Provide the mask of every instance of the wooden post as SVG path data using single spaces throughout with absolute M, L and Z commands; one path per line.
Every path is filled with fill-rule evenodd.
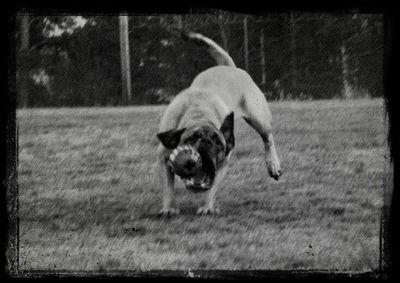
M 130 64 L 129 42 L 128 21 L 128 16 L 119 16 L 120 40 L 121 65 L 121 73 L 122 91 L 123 101 L 128 104 L 131 102 L 131 87 Z
M 244 53 L 245 65 L 245 69 L 248 73 L 249 69 L 248 52 L 248 32 L 247 21 L 247 17 L 245 17 L 243 21 L 244 27 Z
M 262 90 L 265 91 L 266 80 L 265 63 L 265 59 L 264 42 L 264 29 L 261 30 L 260 41 L 260 49 L 261 67 L 261 82 Z
M 21 102 L 21 106 L 24 108 L 28 107 L 29 95 L 28 86 L 29 72 L 27 64 L 27 56 L 29 52 L 29 46 L 30 36 L 29 32 L 30 28 L 30 19 L 29 15 L 22 15 L 21 18 L 20 27 L 21 39 L 20 54 L 22 62 L 21 67 L 21 86 L 19 89 L 20 92 L 19 95 Z
M 341 47 L 342 70 L 342 78 L 343 90 L 342 90 L 344 99 L 345 98 L 351 98 L 352 96 L 352 91 L 351 86 L 349 82 L 349 75 L 348 58 L 347 51 L 345 46 L 344 43 Z

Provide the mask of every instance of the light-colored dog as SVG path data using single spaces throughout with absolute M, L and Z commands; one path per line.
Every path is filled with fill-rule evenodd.
M 158 137 L 161 142 L 158 151 L 159 178 L 163 191 L 163 205 L 160 215 L 171 215 L 179 212 L 173 202 L 175 170 L 168 160 L 176 156 L 177 152 L 189 146 L 201 156 L 203 173 L 200 180 L 184 174 L 179 175 L 189 190 L 197 192 L 207 191 L 206 202 L 204 206 L 198 209 L 199 214 L 211 214 L 219 211 L 214 205 L 215 197 L 220 182 L 226 173 L 227 163 L 230 158 L 235 142 L 234 133 L 234 118 L 241 117 L 259 133 L 265 146 L 265 155 L 266 163 L 270 176 L 277 180 L 281 174 L 281 166 L 274 143 L 271 122 L 271 114 L 264 95 L 251 78 L 245 71 L 236 67 L 231 57 L 218 45 L 210 39 L 197 33 L 186 33 L 184 38 L 206 47 L 213 58 L 217 61 L 218 65 L 202 72 L 195 78 L 190 87 L 178 94 L 168 106 L 161 120 Z M 189 158 L 184 167 L 189 171 L 194 167 Z

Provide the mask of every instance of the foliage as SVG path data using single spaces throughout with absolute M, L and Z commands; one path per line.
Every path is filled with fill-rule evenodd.
M 330 98 L 339 96 L 343 87 L 343 70 L 340 49 L 344 44 L 348 53 L 348 72 L 354 95 L 382 96 L 383 29 L 381 16 L 364 14 L 332 14 L 312 13 L 269 14 L 261 16 L 236 14 L 217 11 L 213 14 L 159 15 L 134 15 L 129 18 L 130 55 L 133 104 L 154 104 L 167 102 L 178 92 L 189 85 L 196 74 L 215 64 L 204 50 L 182 40 L 176 30 L 181 29 L 199 32 L 211 38 L 227 49 L 240 68 L 245 68 L 243 20 L 247 17 L 248 29 L 249 72 L 269 99 L 279 99 Z M 76 16 L 38 16 L 30 16 L 29 37 L 29 49 L 24 51 L 20 49 L 21 29 L 16 29 L 17 65 L 17 79 L 18 93 L 24 88 L 28 88 L 29 97 L 28 106 L 69 106 L 120 105 L 124 103 L 121 94 L 121 76 L 118 16 L 82 16 L 86 21 L 84 25 L 76 26 Z M 39 72 L 48 77 L 47 82 L 32 80 Z M 264 33 L 264 51 L 260 50 L 260 34 Z M 266 66 L 261 66 L 261 51 L 265 56 Z M 29 84 L 20 83 L 27 75 L 31 78 Z M 21 22 L 21 14 L 17 19 L 17 28 Z M 265 77 L 265 84 L 261 84 L 263 72 Z

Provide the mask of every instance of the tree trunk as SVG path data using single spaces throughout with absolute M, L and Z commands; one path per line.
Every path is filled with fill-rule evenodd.
M 296 46 L 296 25 L 294 16 L 291 12 L 289 20 L 289 26 L 290 46 L 290 59 L 291 77 L 291 81 L 292 93 L 296 92 L 297 90 L 297 67 Z
M 342 95 L 344 98 L 351 98 L 352 96 L 352 90 L 351 85 L 349 81 L 349 75 L 348 56 L 347 51 L 345 46 L 344 43 L 341 47 L 342 76 L 342 82 L 343 86 Z
M 260 41 L 260 49 L 261 67 L 261 86 L 263 91 L 265 91 L 266 80 L 265 63 L 265 59 L 264 42 L 264 29 L 261 30 Z
M 243 21 L 244 27 L 244 55 L 245 65 L 245 69 L 248 73 L 249 69 L 248 46 L 248 30 L 247 21 L 247 17 L 245 17 Z
M 128 21 L 128 16 L 119 16 L 120 37 L 121 65 L 121 71 L 122 93 L 123 101 L 128 104 L 131 102 L 131 87 L 130 64 L 129 44 Z
M 221 37 L 222 39 L 223 47 L 225 51 L 229 52 L 228 47 L 228 39 L 226 33 L 226 28 L 223 22 L 223 20 L 222 15 L 219 15 L 218 19 L 218 23 Z
M 24 108 L 28 107 L 29 97 L 28 83 L 29 77 L 29 69 L 27 63 L 27 58 L 29 51 L 30 31 L 30 22 L 29 15 L 22 15 L 20 24 L 21 44 L 20 50 L 21 62 L 21 85 L 19 89 L 20 93 L 19 92 L 19 97 L 21 102 L 20 105 Z
M 177 26 L 179 30 L 183 30 L 183 22 L 182 15 L 178 15 L 174 16 L 176 23 Z

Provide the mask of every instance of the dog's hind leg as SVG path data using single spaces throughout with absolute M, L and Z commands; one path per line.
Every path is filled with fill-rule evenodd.
M 158 171 L 159 183 L 162 188 L 163 192 L 162 203 L 162 208 L 159 213 L 160 216 L 171 216 L 179 213 L 179 209 L 173 208 L 174 202 L 173 204 L 174 198 L 174 181 L 175 177 L 173 172 L 167 167 L 165 159 L 165 149 L 160 145 L 158 152 Z
M 269 175 L 276 180 L 278 180 L 282 173 L 279 158 L 275 147 L 274 140 L 272 132 L 271 120 L 271 116 L 269 108 L 266 100 L 261 91 L 256 88 L 243 103 L 242 108 L 244 116 L 243 117 L 247 123 L 257 131 L 261 137 L 263 141 L 265 149 L 265 158 L 268 171 Z

